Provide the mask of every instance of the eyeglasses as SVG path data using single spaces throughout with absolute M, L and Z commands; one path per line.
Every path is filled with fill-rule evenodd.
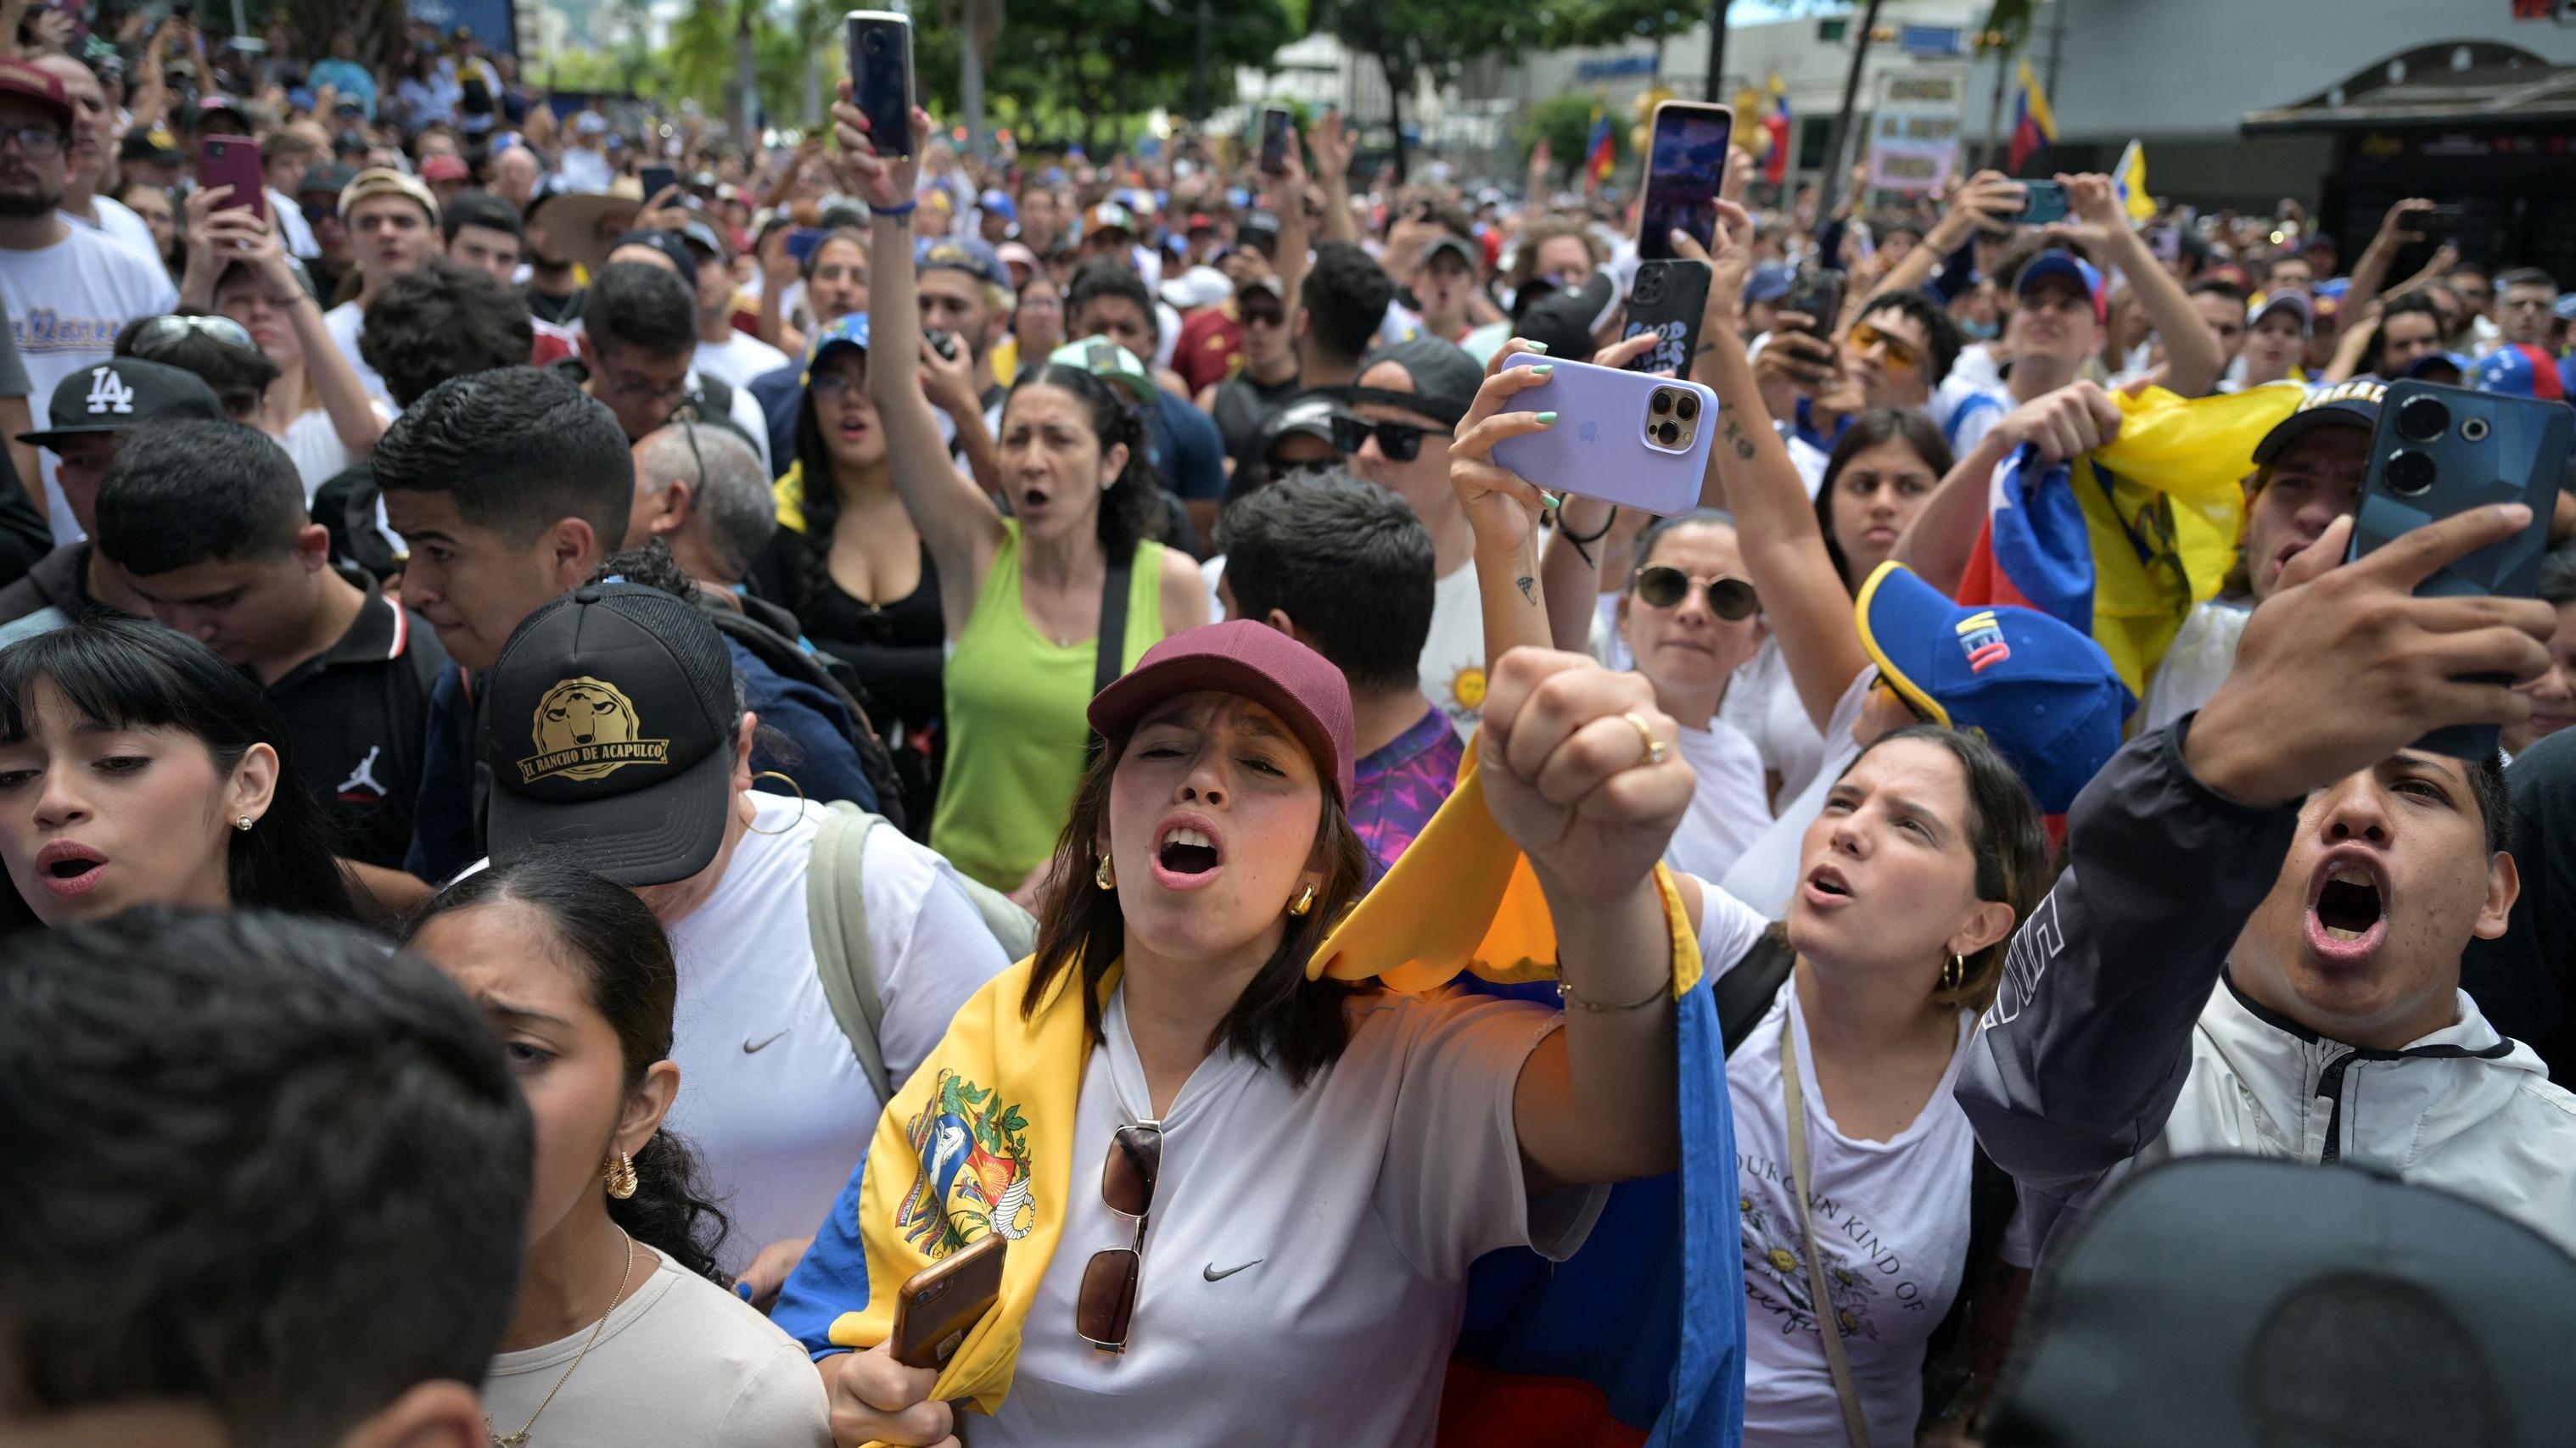
M 1654 608 L 1665 609 L 1682 605 L 1694 587 L 1705 588 L 1712 612 L 1725 621 L 1737 621 L 1752 616 L 1759 606 L 1754 585 L 1743 579 L 1724 574 L 1701 581 L 1670 565 L 1648 565 L 1637 569 L 1632 580 L 1635 596 Z
M 1240 317 L 1240 324 L 1245 327 L 1258 325 L 1276 328 L 1284 325 L 1284 313 L 1277 309 L 1261 308 L 1243 308 Z
M 1160 1123 L 1149 1121 L 1120 1127 L 1113 1138 L 1104 1167 L 1101 1196 L 1111 1210 L 1138 1221 L 1133 1245 L 1095 1252 L 1084 1268 L 1077 1300 L 1076 1329 L 1079 1337 L 1103 1353 L 1125 1352 L 1141 1273 L 1141 1253 L 1161 1164 L 1163 1132 Z
M 13 128 L 0 128 L 0 146 L 14 140 L 29 157 L 48 157 L 60 154 L 65 147 L 66 137 L 62 131 L 48 126 L 33 125 Z
M 173 347 L 190 336 L 203 335 L 217 342 L 255 352 L 259 350 L 256 341 L 241 323 L 227 316 L 166 314 L 149 319 L 136 332 L 131 343 L 134 354 L 149 360 L 158 360 L 151 355 Z
M 667 384 L 648 379 L 638 379 L 624 375 L 603 365 L 599 370 L 599 375 L 612 391 L 621 396 L 635 399 L 641 402 L 651 402 L 667 398 L 680 399 L 687 391 L 685 375 Z
M 1873 346 L 1884 346 L 1888 365 L 1908 371 L 1920 369 L 1924 360 L 1922 352 L 1913 344 L 1881 330 L 1865 321 L 1854 324 L 1848 335 L 1851 346 L 1857 351 L 1865 351 Z
M 1336 449 L 1346 454 L 1356 454 L 1373 434 L 1384 457 L 1395 462 L 1411 462 L 1419 456 L 1423 440 L 1428 435 L 1453 436 L 1449 429 L 1436 429 L 1389 421 L 1376 422 L 1350 417 L 1331 418 L 1332 440 Z

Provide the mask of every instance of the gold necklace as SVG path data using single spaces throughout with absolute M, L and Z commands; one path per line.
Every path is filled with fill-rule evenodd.
M 598 1341 L 608 1321 L 623 1298 L 630 1280 L 635 1254 L 633 1240 L 620 1227 L 621 1236 L 626 1238 L 625 1265 L 617 1291 L 582 1348 L 523 1426 L 514 1433 L 503 1435 L 494 1428 L 487 1413 L 485 1417 L 487 1433 L 493 1448 L 526 1448 L 534 1425 Z

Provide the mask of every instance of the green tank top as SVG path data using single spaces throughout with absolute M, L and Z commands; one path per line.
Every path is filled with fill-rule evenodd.
M 1033 626 L 1022 605 L 1019 523 L 1006 518 L 1006 534 L 944 673 L 947 761 L 931 829 L 931 845 L 968 876 L 1002 891 L 1017 889 L 1029 872 L 1052 853 L 1079 784 L 1089 734 L 1085 711 L 1094 691 L 1097 640 L 1059 647 Z M 1121 672 L 1164 636 L 1159 599 L 1163 544 L 1144 541 L 1133 555 Z

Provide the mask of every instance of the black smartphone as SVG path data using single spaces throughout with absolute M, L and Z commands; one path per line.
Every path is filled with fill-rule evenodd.
M 871 142 L 879 155 L 911 155 L 910 114 L 914 104 L 911 25 L 908 15 L 889 11 L 855 10 L 845 13 L 848 72 L 853 81 L 853 101 L 869 121 Z
M 2520 501 L 2532 508 L 2531 523 L 2515 537 L 2479 550 L 2441 568 L 2416 588 L 2419 596 L 2533 596 L 2547 543 L 2547 527 L 2566 472 L 2576 412 L 2557 400 L 2512 397 L 2421 381 L 2390 382 L 2384 391 L 2348 557 L 2356 560 L 2413 529 L 2479 506 Z M 2495 753 L 2499 731 L 2491 725 L 2438 729 L 2417 746 L 2473 761 Z
M 677 186 L 679 178 L 675 168 L 667 165 L 647 165 L 639 169 L 638 177 L 645 199 L 650 202 L 661 196 L 663 192 Z
M 1805 314 L 1812 320 L 1805 331 L 1822 340 L 1831 341 L 1842 308 L 1847 282 L 1847 274 L 1837 268 L 1800 267 L 1780 310 Z
M 1627 364 L 1628 370 L 1650 373 L 1667 372 L 1678 378 L 1687 378 L 1696 351 L 1712 273 L 1709 264 L 1685 259 L 1661 259 L 1641 262 L 1632 286 L 1621 341 L 1652 331 L 1660 338 L 1656 346 Z
M 2025 200 L 2013 219 L 2025 224 L 2043 225 L 2063 220 L 2070 213 L 2065 188 L 2055 180 L 2031 180 L 2023 182 Z
M 1730 108 L 1699 102 L 1667 100 L 1654 111 L 1643 185 L 1638 242 L 1641 261 L 1675 259 L 1669 236 L 1675 229 L 1692 236 L 1705 248 L 1713 245 L 1713 203 L 1722 186 L 1733 124 Z
M 1262 174 L 1275 176 L 1286 174 L 1288 150 L 1292 138 L 1293 118 L 1287 107 L 1278 105 L 1265 105 L 1261 112 L 1258 166 Z

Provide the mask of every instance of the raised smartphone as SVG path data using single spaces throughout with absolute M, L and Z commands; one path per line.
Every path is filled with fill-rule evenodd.
M 2409 379 L 2385 387 L 2348 557 L 2358 559 L 2413 529 L 2479 506 L 2518 501 L 2530 505 L 2532 521 L 2519 535 L 2467 555 L 2430 575 L 2416 590 L 2419 596 L 2533 596 L 2547 543 L 2547 527 L 2566 472 L 2576 414 L 2561 401 L 2511 397 Z M 2416 746 L 2474 761 L 2495 753 L 2499 731 L 2491 726 L 2461 726 L 2434 731 Z
M 1285 174 L 1287 167 L 1288 148 L 1292 139 L 1293 118 L 1287 107 L 1278 105 L 1265 105 L 1261 110 L 1258 167 L 1263 174 L 1275 176 Z
M 263 220 L 268 219 L 264 170 L 259 143 L 245 136 L 210 135 L 201 138 L 200 183 L 209 188 L 228 184 L 233 190 L 225 209 L 248 209 Z
M 1718 413 L 1716 394 L 1699 384 L 1522 352 L 1509 358 L 1505 366 L 1554 365 L 1548 381 L 1512 395 L 1503 411 L 1556 412 L 1556 422 L 1546 430 L 1497 443 L 1493 460 L 1540 488 L 1590 497 L 1664 516 L 1689 511 L 1700 497 Z
M 1708 263 L 1679 259 L 1642 261 L 1631 288 L 1621 341 L 1651 332 L 1659 337 L 1658 345 L 1627 364 L 1628 370 L 1645 373 L 1667 372 L 1685 378 L 1695 357 L 1712 271 Z
M 2064 186 L 2053 180 L 2032 180 L 2023 182 L 2025 200 L 2013 219 L 2025 224 L 2042 225 L 2062 220 L 2069 214 L 2068 201 Z
M 645 198 L 649 202 L 661 197 L 663 192 L 678 186 L 678 174 L 675 168 L 667 165 L 648 165 L 639 169 L 638 179 Z
M 1733 123 L 1731 110 L 1723 105 L 1667 99 L 1654 111 L 1643 183 L 1638 242 L 1639 256 L 1646 261 L 1675 259 L 1669 235 L 1677 229 L 1695 238 L 1704 249 L 1713 245 L 1714 202 L 1722 185 Z
M 910 114 L 914 104 L 911 25 L 908 15 L 889 11 L 856 10 L 845 13 L 848 72 L 853 81 L 853 101 L 870 123 L 870 141 L 879 155 L 907 155 L 911 154 Z
M 1826 341 L 1832 341 L 1846 293 L 1847 275 L 1839 269 L 1809 266 L 1800 268 L 1794 277 L 1791 289 L 1782 300 L 1779 310 L 1804 314 L 1811 319 L 1804 331 Z
M 994 1233 L 917 1272 L 898 1289 L 889 1355 L 905 1366 L 935 1370 L 944 1367 L 965 1338 L 998 1303 L 1008 1240 Z

